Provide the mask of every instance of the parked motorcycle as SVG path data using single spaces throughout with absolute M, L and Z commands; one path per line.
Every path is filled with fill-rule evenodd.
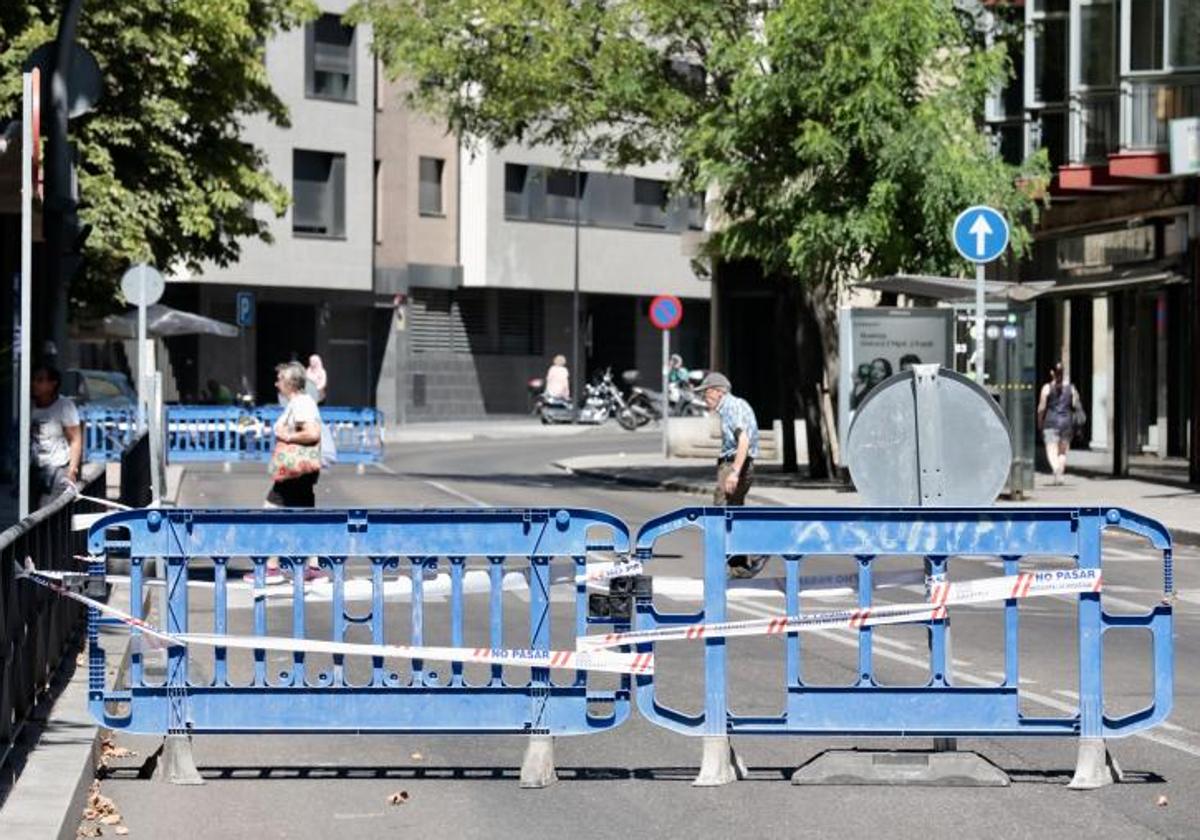
M 595 381 L 584 386 L 584 404 L 577 410 L 571 400 L 546 394 L 544 390 L 544 379 L 536 378 L 527 381 L 527 387 L 533 402 L 531 412 L 540 418 L 543 424 L 559 424 L 576 423 L 592 425 L 600 425 L 613 416 L 623 428 L 631 430 L 640 425 L 621 392 L 612 380 L 611 369 L 606 369 Z
M 585 391 L 586 395 L 585 402 L 579 413 L 578 422 L 597 425 L 603 423 L 610 417 L 614 417 L 622 428 L 632 431 L 638 427 L 637 418 L 612 378 L 611 369 L 606 369 L 595 381 L 587 385 Z
M 651 420 L 660 420 L 662 413 L 662 393 L 652 389 L 638 386 L 639 372 L 635 370 L 623 371 L 622 378 L 630 388 L 629 406 L 637 421 L 637 425 L 643 425 Z M 703 371 L 692 372 L 687 382 L 673 382 L 669 384 L 668 395 L 670 415 L 676 417 L 693 417 L 704 416 L 707 412 L 707 408 L 701 396 L 695 390 L 693 386 L 703 379 Z
M 545 392 L 545 380 L 541 378 L 531 378 L 527 383 L 532 402 L 531 413 L 538 417 L 543 424 L 567 424 L 576 422 L 577 414 L 575 407 L 570 399 L 551 395 Z

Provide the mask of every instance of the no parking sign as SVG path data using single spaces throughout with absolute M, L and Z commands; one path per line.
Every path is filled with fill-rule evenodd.
M 683 312 L 683 306 L 681 301 L 678 297 L 670 295 L 659 295 L 652 300 L 649 309 L 649 317 L 653 325 L 661 330 L 669 330 L 678 325 L 682 318 Z

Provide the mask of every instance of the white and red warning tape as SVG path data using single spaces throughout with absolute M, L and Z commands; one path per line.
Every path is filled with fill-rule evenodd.
M 858 629 L 871 626 L 939 620 L 947 616 L 949 606 L 1049 595 L 1101 592 L 1101 574 L 1099 569 L 1072 569 L 1021 573 L 1011 576 L 949 583 L 938 581 L 931 583 L 929 603 L 887 604 L 861 608 L 833 610 L 793 616 L 783 615 L 770 618 L 673 626 L 581 637 L 576 642 L 580 650 L 601 650 L 639 643 L 757 635 L 774 635 L 804 630 L 849 628 Z
M 586 651 L 444 647 L 437 646 L 381 645 L 280 637 L 227 635 L 192 633 L 166 633 L 141 619 L 68 588 L 62 582 L 67 576 L 79 578 L 77 573 L 39 572 L 27 557 L 25 566 L 16 565 L 16 576 L 36 583 L 83 604 L 142 632 L 151 638 L 156 647 L 198 645 L 230 648 L 340 655 L 352 655 L 507 665 L 648 675 L 654 673 L 654 657 L 652 653 L 629 653 L 604 650 Z

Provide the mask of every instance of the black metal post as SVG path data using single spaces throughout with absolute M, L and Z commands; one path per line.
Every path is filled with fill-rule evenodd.
M 48 294 L 43 297 L 47 302 L 48 338 L 54 342 L 61 365 L 65 354 L 67 330 L 68 284 L 73 267 L 66 251 L 73 241 L 77 231 L 76 203 L 72 193 L 72 162 L 68 134 L 69 102 L 68 80 L 70 76 L 78 20 L 84 0 L 65 0 L 57 34 L 54 62 L 50 77 L 50 112 L 48 122 L 48 147 L 46 157 L 46 191 L 44 211 L 44 231 L 46 246 Z

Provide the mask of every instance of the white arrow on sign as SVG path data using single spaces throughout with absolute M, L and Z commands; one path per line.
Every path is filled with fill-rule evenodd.
M 986 251 L 986 240 L 993 232 L 993 228 L 987 223 L 984 213 L 979 213 L 967 232 L 975 236 L 975 251 L 978 256 L 983 256 Z

